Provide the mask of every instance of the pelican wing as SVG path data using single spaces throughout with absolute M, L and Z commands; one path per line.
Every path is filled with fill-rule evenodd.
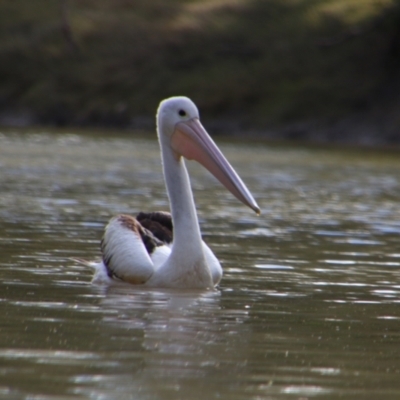
M 144 228 L 151 232 L 155 237 L 163 242 L 163 243 L 168 244 L 172 243 L 173 237 L 173 232 L 172 217 L 170 213 L 161 211 L 148 213 L 141 212 L 137 215 L 136 219 L 142 226 Z
M 110 278 L 117 278 L 124 281 L 135 284 L 141 284 L 146 282 L 154 272 L 154 264 L 150 256 L 156 248 L 165 244 L 145 228 L 141 224 L 136 218 L 126 215 L 119 215 L 111 219 L 105 230 L 101 245 L 102 256 L 104 265 Z

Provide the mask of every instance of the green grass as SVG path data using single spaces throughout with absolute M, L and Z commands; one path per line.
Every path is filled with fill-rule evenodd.
M 3 0 L 0 5 L 0 111 L 30 110 L 42 123 L 70 124 L 128 125 L 135 116 L 152 117 L 159 101 L 164 97 L 179 94 L 189 95 L 210 118 L 232 118 L 251 127 L 262 127 L 318 118 L 323 119 L 336 118 L 373 107 L 379 102 L 391 100 L 379 97 L 392 82 L 399 82 L 400 73 L 400 6 L 395 0 L 172 0 L 68 0 L 67 5 L 73 40 L 73 45 L 66 40 L 61 29 L 61 0 Z

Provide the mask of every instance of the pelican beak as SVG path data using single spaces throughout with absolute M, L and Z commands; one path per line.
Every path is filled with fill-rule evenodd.
M 177 157 L 183 156 L 190 160 L 195 160 L 207 169 L 238 199 L 257 213 L 260 214 L 260 209 L 253 197 L 241 179 L 208 134 L 200 122 L 198 118 L 193 118 L 187 121 L 177 123 L 173 134 L 171 138 L 171 145 Z

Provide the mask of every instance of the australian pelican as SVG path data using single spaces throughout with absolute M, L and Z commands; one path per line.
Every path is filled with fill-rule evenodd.
M 188 173 L 183 158 L 196 160 L 207 169 L 234 195 L 242 202 L 259 214 L 260 209 L 245 185 L 200 123 L 198 109 L 188 97 L 173 97 L 160 102 L 157 114 L 157 129 L 165 181 L 172 214 L 165 212 L 141 213 L 134 217 L 127 215 L 119 215 L 111 219 L 105 229 L 101 244 L 102 262 L 92 264 L 97 270 L 93 281 L 106 282 L 121 281 L 151 287 L 186 288 L 211 288 L 218 284 L 222 276 L 221 265 L 211 250 L 202 240 Z

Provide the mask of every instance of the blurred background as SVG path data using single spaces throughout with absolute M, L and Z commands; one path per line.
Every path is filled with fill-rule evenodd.
M 306 140 L 320 142 L 347 142 L 361 144 L 400 144 L 400 2 L 393 0 L 86 0 L 1 0 L 0 8 L 0 126 L 50 125 L 54 126 L 107 127 L 129 129 L 154 129 L 154 112 L 161 98 L 174 95 L 187 95 L 196 102 L 211 133 L 251 135 L 275 139 Z

